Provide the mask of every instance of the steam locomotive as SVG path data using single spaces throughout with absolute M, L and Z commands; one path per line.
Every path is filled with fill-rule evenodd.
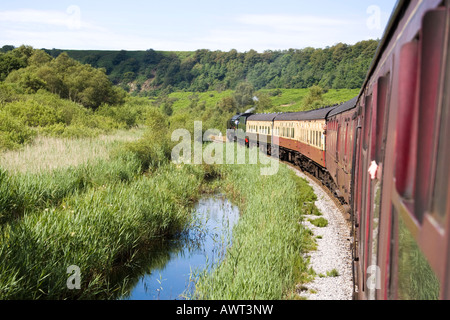
M 306 112 L 275 114 L 238 114 L 229 122 L 228 129 L 242 129 L 245 133 L 245 144 L 258 146 L 273 156 L 273 150 L 278 150 L 276 156 L 296 164 L 322 181 L 346 207 L 351 217 L 353 241 L 354 298 L 365 300 L 422 300 L 450 298 L 450 179 L 450 105 L 450 1 L 434 0 L 415 0 L 411 1 L 398 1 L 359 95 L 343 104 Z

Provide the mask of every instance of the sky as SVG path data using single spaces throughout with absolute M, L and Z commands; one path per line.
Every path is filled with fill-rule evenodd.
M 396 0 L 244 0 L 191 0 L 140 1 L 136 0 L 73 0 L 69 1 L 31 0 L 16 0 L 0 2 L 0 47 L 4 45 L 30 45 L 37 49 L 120 50 L 145 50 L 150 49 L 166 51 L 193 51 L 201 49 L 228 51 L 235 49 L 240 52 L 274 50 L 301 49 L 306 47 L 323 48 L 334 45 L 340 42 L 351 44 L 364 40 L 381 38 L 390 16 L 396 4 Z

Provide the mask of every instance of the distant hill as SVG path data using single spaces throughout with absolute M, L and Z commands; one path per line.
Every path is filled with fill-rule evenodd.
M 300 50 L 268 51 L 260 53 L 253 50 L 243 53 L 232 50 L 228 52 L 204 50 L 198 50 L 194 52 L 166 52 L 150 49 L 146 51 L 95 51 L 89 50 L 83 51 L 54 49 L 45 51 L 53 57 L 65 52 L 74 59 L 97 68 L 104 68 L 111 81 L 132 93 L 148 96 L 155 96 L 162 91 L 171 92 L 175 90 L 183 90 L 197 92 L 205 92 L 211 90 L 220 91 L 234 89 L 241 82 L 250 82 L 257 90 L 262 89 L 284 88 L 288 89 L 299 88 L 308 88 L 316 84 L 328 89 L 356 89 L 361 87 L 380 41 L 368 40 L 352 45 L 340 43 L 324 49 L 305 48 Z

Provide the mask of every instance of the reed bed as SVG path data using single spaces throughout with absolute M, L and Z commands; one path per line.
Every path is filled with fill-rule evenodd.
M 58 205 L 66 198 L 77 193 L 81 193 L 89 189 L 116 182 L 131 181 L 141 174 L 141 163 L 133 154 L 123 154 L 111 160 L 90 161 L 83 165 L 50 171 L 44 171 L 37 173 L 29 172 L 12 174 L 0 168 L 0 225 L 13 219 L 17 219 L 22 217 L 33 210 L 51 208 Z
M 87 146 L 83 144 L 85 140 L 71 140 L 72 146 L 89 149 L 104 143 L 105 147 L 90 154 L 99 154 L 99 158 L 89 156 L 87 161 L 78 161 L 76 166 L 62 161 L 57 169 L 34 169 L 18 167 L 17 171 L 8 171 L 0 168 L 0 300 L 15 299 L 115 299 L 125 294 L 130 282 L 134 281 L 131 276 L 120 271 L 126 266 L 132 266 L 133 270 L 145 268 L 137 265 L 140 249 L 161 244 L 161 240 L 172 237 L 185 230 L 191 222 L 192 216 L 191 211 L 211 173 L 211 169 L 204 166 L 176 166 L 160 158 L 160 165 L 149 169 L 138 154 L 132 151 L 115 136 Z M 67 268 L 74 265 L 81 269 L 81 290 L 70 290 L 67 286 Z M 123 141 L 129 141 L 130 135 L 125 133 Z M 46 146 L 46 150 L 54 150 Z
M 108 160 L 111 148 L 127 142 L 135 141 L 142 137 L 144 129 L 142 128 L 127 130 L 118 130 L 114 135 L 102 135 L 96 138 L 76 139 L 67 139 L 41 136 L 37 137 L 33 143 L 25 146 L 21 150 L 7 151 L 0 154 L 0 166 L 12 173 L 36 173 L 58 169 L 79 166 L 97 160 Z
M 213 273 L 199 274 L 194 299 L 255 299 L 272 300 L 288 298 L 297 283 L 310 276 L 312 272 L 303 258 L 303 253 L 314 247 L 314 241 L 301 224 L 303 210 L 311 210 L 315 197 L 310 186 L 282 165 L 275 176 L 261 176 L 260 165 L 176 165 L 169 162 L 158 161 L 159 165 L 148 170 L 140 153 L 134 153 L 126 148 L 112 154 L 110 144 L 108 156 L 73 166 L 49 170 L 11 172 L 0 169 L 0 299 L 116 299 L 125 295 L 134 279 L 132 273 L 122 273 L 123 266 L 129 266 L 131 271 L 144 269 L 137 258 L 141 249 L 161 245 L 161 239 L 167 239 L 185 231 L 192 222 L 192 210 L 202 193 L 220 190 L 239 205 L 242 216 L 234 231 L 232 245 L 221 264 L 215 267 Z M 81 290 L 70 290 L 67 286 L 67 267 L 77 265 L 81 271 Z
M 139 247 L 150 244 L 158 239 L 176 234 L 184 230 L 191 220 L 191 209 L 197 199 L 204 177 L 202 167 L 178 166 L 168 165 L 149 176 L 141 176 L 130 182 L 114 182 L 95 188 L 89 188 L 86 192 L 69 197 L 56 207 L 35 210 L 27 214 L 21 219 L 4 225 L 0 237 L 0 299 L 105 299 L 114 298 L 123 293 L 123 282 L 110 282 L 116 270 L 125 264 L 133 262 L 133 257 Z M 65 270 L 72 265 L 78 266 L 82 272 L 82 290 L 68 290 L 66 283 L 68 276 Z

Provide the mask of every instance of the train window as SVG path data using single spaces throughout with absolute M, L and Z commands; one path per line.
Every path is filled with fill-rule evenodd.
M 433 207 L 433 213 L 442 226 L 444 226 L 446 217 L 449 192 L 450 168 L 449 170 L 450 156 L 450 149 L 448 143 L 448 138 L 450 133 L 449 124 L 449 115 L 445 115 L 445 122 L 442 121 L 438 151 L 436 172 L 437 172 L 434 184 Z
M 378 80 L 377 102 L 376 125 L 376 145 L 375 149 L 376 155 L 375 160 L 378 164 L 384 162 L 384 158 L 386 139 L 386 131 L 387 127 L 386 122 L 387 117 L 386 112 L 386 108 L 388 99 L 389 91 L 389 73 L 387 76 L 381 77 Z
M 447 50 L 446 45 L 447 32 L 446 9 L 431 11 L 425 14 L 423 21 L 421 41 L 420 64 L 420 89 L 418 125 L 417 154 L 416 178 L 414 198 L 415 202 L 415 215 L 421 223 L 426 212 L 430 210 L 432 190 L 434 173 L 436 164 L 436 148 L 439 125 L 439 109 L 441 93 L 441 78 L 444 54 Z
M 416 148 L 415 144 L 417 140 L 417 119 L 418 115 L 415 92 L 417 91 L 417 86 L 418 54 L 419 43 L 417 39 L 404 45 L 401 50 L 399 70 L 398 93 L 398 106 L 396 148 L 396 159 L 395 170 L 396 186 L 397 190 L 402 197 L 409 200 L 413 197 L 413 193 L 415 174 Z
M 444 227 L 449 205 L 449 192 L 450 170 L 449 166 L 450 162 L 450 146 L 448 142 L 448 138 L 450 135 L 450 112 L 449 103 L 450 97 L 445 94 L 442 106 L 441 104 L 442 109 L 440 113 L 440 121 L 439 136 L 437 150 L 436 171 L 434 183 L 433 206 L 432 211 L 437 221 Z M 447 89 L 450 85 L 450 78 L 446 78 L 445 86 Z
M 419 247 L 414 239 L 401 215 L 393 208 L 394 218 L 394 238 L 392 243 L 395 244 L 394 251 L 394 265 L 398 266 L 392 270 L 394 273 L 390 281 L 396 281 L 395 285 L 397 288 L 397 297 L 393 296 L 392 299 L 407 300 L 435 300 L 439 299 L 440 289 L 439 281 Z
M 347 162 L 348 156 L 348 141 L 349 129 L 349 125 L 348 123 L 346 125 L 345 138 L 344 151 L 345 159 Z
M 369 146 L 369 138 L 371 130 L 371 125 L 372 111 L 372 95 L 366 97 L 365 101 L 364 114 L 364 128 L 363 147 L 366 151 L 367 150 Z
M 339 160 L 339 156 L 340 150 L 339 151 L 340 145 L 340 139 L 341 141 L 340 136 L 341 127 L 342 126 L 338 125 L 336 141 L 337 141 L 336 152 L 336 159 Z

